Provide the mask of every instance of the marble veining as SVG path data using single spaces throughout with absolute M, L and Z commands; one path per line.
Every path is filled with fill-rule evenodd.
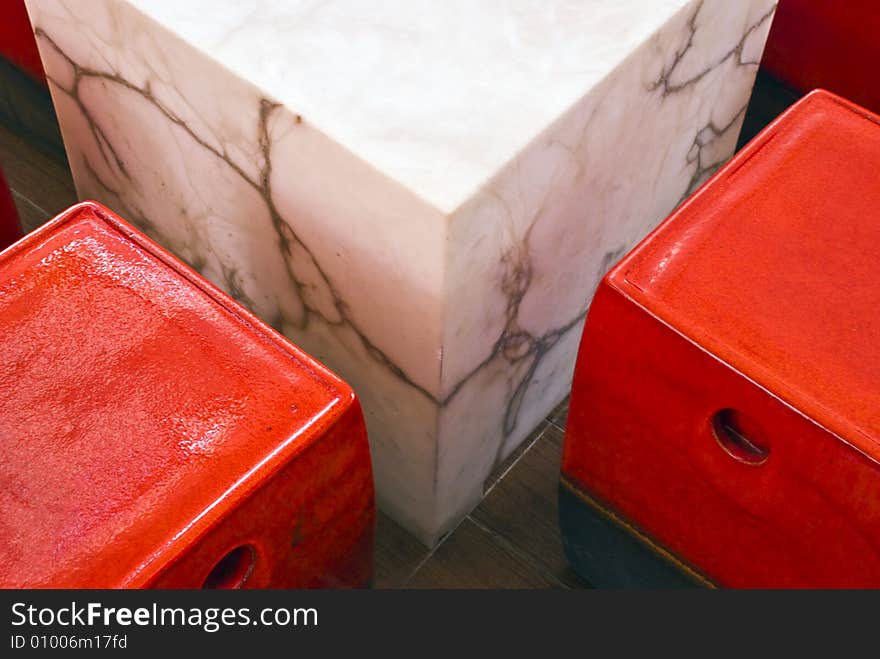
M 378 106 L 331 94 L 322 86 L 341 87 L 314 74 L 315 62 L 298 68 L 264 20 L 288 9 L 316 11 L 329 31 L 323 3 L 266 3 L 250 12 L 216 1 L 206 26 L 195 25 L 196 3 L 96 0 L 85 13 L 74 0 L 28 0 L 80 197 L 95 197 L 121 213 L 348 380 L 361 397 L 369 429 L 380 505 L 430 544 L 479 501 L 485 478 L 568 391 L 581 326 L 594 288 L 609 267 L 732 154 L 775 4 L 771 0 L 587 3 L 596 26 L 562 2 L 549 4 L 577 23 L 565 34 L 578 42 L 555 51 L 546 44 L 552 31 L 535 36 L 532 55 L 545 54 L 540 66 L 517 78 L 519 94 L 534 85 L 517 123 L 492 129 L 502 103 L 514 103 L 503 93 L 481 106 L 491 88 L 482 77 L 461 83 L 454 138 L 442 129 L 434 135 L 425 114 L 433 99 L 412 96 L 424 87 L 375 85 L 384 95 L 402 99 L 379 144 L 363 137 L 361 121 Z M 395 21 L 335 27 L 373 45 L 377 61 L 392 68 L 399 51 L 381 52 L 381 35 L 405 43 L 415 38 Z M 491 4 L 502 26 L 484 24 L 490 43 L 513 30 L 523 40 L 530 12 L 515 15 Z M 549 78 L 546 104 L 533 102 L 543 91 L 536 75 L 559 69 L 564 75 Z M 251 70 L 244 72 L 242 44 L 255 44 L 261 42 Z M 344 43 L 332 39 L 320 48 L 335 48 L 330 73 L 346 53 Z M 493 76 L 511 54 L 477 52 L 492 60 Z M 589 59 L 589 38 L 602 25 L 594 61 Z M 419 59 L 425 78 L 445 69 Z M 645 19 L 635 27 L 623 24 L 641 9 Z M 455 43 L 454 16 L 441 24 Z M 486 150 L 487 158 L 469 159 L 474 148 Z M 420 127 L 431 138 L 408 140 Z M 257 71 L 262 65 L 276 67 L 264 78 Z M 284 78 L 280 60 L 297 75 Z M 444 77 L 443 95 L 456 93 Z M 280 83 L 296 80 L 296 94 Z
M 663 67 L 657 79 L 648 86 L 648 91 L 661 90 L 663 96 L 679 92 L 697 83 L 719 66 L 732 58 L 737 66 L 749 66 L 756 67 L 760 65 L 760 54 L 763 49 L 747 48 L 747 43 L 755 32 L 767 26 L 775 11 L 775 5 L 771 6 L 757 21 L 750 23 L 737 42 L 718 59 L 707 64 L 696 72 L 680 73 L 681 64 L 694 47 L 699 25 L 700 14 L 704 9 L 704 0 L 699 0 L 693 9 L 687 22 L 687 37 L 681 48 L 675 50 L 674 56 L 668 65 Z
M 54 87 L 71 98 L 83 114 L 105 165 L 115 168 L 124 179 L 132 181 L 123 161 L 79 95 L 79 85 L 84 78 L 96 78 L 119 85 L 136 94 L 159 110 L 166 120 L 181 128 L 198 145 L 214 155 L 257 192 L 265 204 L 277 237 L 277 244 L 284 256 L 287 275 L 301 302 L 300 314 L 288 315 L 279 308 L 279 316 L 270 320 L 278 329 L 291 325 L 300 330 L 307 330 L 310 316 L 314 315 L 330 326 L 344 325 L 351 328 L 373 359 L 387 368 L 395 375 L 436 403 L 434 396 L 423 387 L 409 379 L 404 371 L 363 333 L 349 314 L 346 304 L 310 250 L 278 212 L 273 199 L 271 184 L 272 162 L 268 121 L 281 105 L 266 98 L 259 98 L 259 121 L 257 130 L 260 166 L 253 177 L 230 159 L 228 155 L 195 133 L 184 120 L 154 97 L 148 84 L 142 87 L 136 86 L 117 73 L 108 73 L 80 66 L 40 28 L 36 27 L 35 32 L 37 38 L 44 41 L 64 59 L 73 71 L 73 84 L 68 88 L 49 76 Z M 254 302 L 243 289 L 240 272 L 232 266 L 221 263 L 222 281 L 227 292 L 245 305 L 253 307 Z M 128 219 L 161 236 L 161 232 L 139 208 L 126 206 Z M 83 163 L 89 176 L 107 193 L 121 200 L 121 195 L 101 178 L 88 158 L 84 156 Z M 198 271 L 205 267 L 204 259 L 196 259 L 192 265 Z M 297 275 L 297 271 L 304 272 L 309 281 Z M 298 115 L 293 121 L 300 123 Z

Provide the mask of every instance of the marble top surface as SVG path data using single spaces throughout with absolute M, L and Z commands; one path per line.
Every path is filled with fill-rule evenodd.
M 541 131 L 686 4 L 688 0 L 386 0 L 186 0 L 126 0 L 134 6 L 286 106 L 317 128 L 445 213 L 453 211 Z

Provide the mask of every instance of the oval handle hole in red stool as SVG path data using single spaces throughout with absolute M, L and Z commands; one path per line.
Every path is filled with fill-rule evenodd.
M 769 458 L 769 449 L 759 444 L 750 435 L 748 427 L 754 425 L 747 421 L 741 413 L 733 409 L 726 408 L 715 413 L 712 418 L 712 426 L 715 437 L 719 445 L 732 457 L 738 461 L 743 463 L 757 466 L 763 464 Z
M 243 545 L 231 550 L 217 562 L 203 583 L 202 589 L 234 589 L 241 588 L 250 576 L 254 567 L 256 556 L 254 548 L 247 545 Z

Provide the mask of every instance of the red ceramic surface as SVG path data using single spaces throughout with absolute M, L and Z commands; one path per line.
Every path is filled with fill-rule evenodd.
M 364 585 L 370 580 L 375 516 L 369 452 L 359 403 L 347 385 L 129 225 L 99 205 L 87 202 L 73 207 L 0 255 L 0 438 L 0 587 L 199 587 L 203 585 L 259 587 L 327 587 Z
M 880 586 L 880 220 L 880 118 L 825 92 L 813 92 L 773 123 L 615 268 L 599 287 L 588 317 L 577 364 L 563 458 L 563 479 L 617 514 L 715 583 L 727 586 Z
M 0 10 L 0 54 L 37 79 L 45 80 L 45 76 L 24 0 L 3 0 Z
M 797 89 L 805 91 L 820 87 L 842 95 L 876 112 L 880 111 L 880 87 L 877 70 L 880 59 L 880 3 L 874 0 L 781 0 L 777 9 L 761 65 Z
M 21 235 L 21 228 L 16 208 L 8 185 L 1 169 L 0 172 L 0 251 L 18 239 Z

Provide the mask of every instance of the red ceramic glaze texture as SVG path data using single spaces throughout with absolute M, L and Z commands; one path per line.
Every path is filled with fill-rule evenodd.
M 730 586 L 876 586 L 880 584 L 880 264 L 876 253 L 880 238 L 880 118 L 827 93 L 813 92 L 772 124 L 614 269 L 601 285 L 589 313 L 576 371 L 563 460 L 564 476 L 613 508 L 717 583 Z M 770 452 L 761 466 L 738 462 L 721 448 L 712 426 L 712 415 L 724 408 L 740 412 L 745 434 Z
M 9 188 L 1 169 L 0 171 L 0 249 L 7 247 L 21 236 L 21 228 L 16 208 Z
M 5 587 L 199 587 L 219 558 L 241 544 L 253 546 L 256 561 L 246 587 L 358 586 L 368 582 L 371 572 L 374 507 L 369 452 L 359 406 L 350 387 L 101 205 L 87 202 L 74 207 L 0 255 L 0 365 L 0 485 L 0 584 Z
M 819 87 L 831 90 L 876 112 L 880 110 L 880 86 L 877 81 L 877 64 L 880 60 L 880 5 L 874 0 L 780 0 L 761 65 L 791 85 L 804 91 Z
M 34 77 L 45 82 L 45 75 L 28 15 L 25 5 L 24 0 L 4 0 L 0 9 L 0 54 Z

